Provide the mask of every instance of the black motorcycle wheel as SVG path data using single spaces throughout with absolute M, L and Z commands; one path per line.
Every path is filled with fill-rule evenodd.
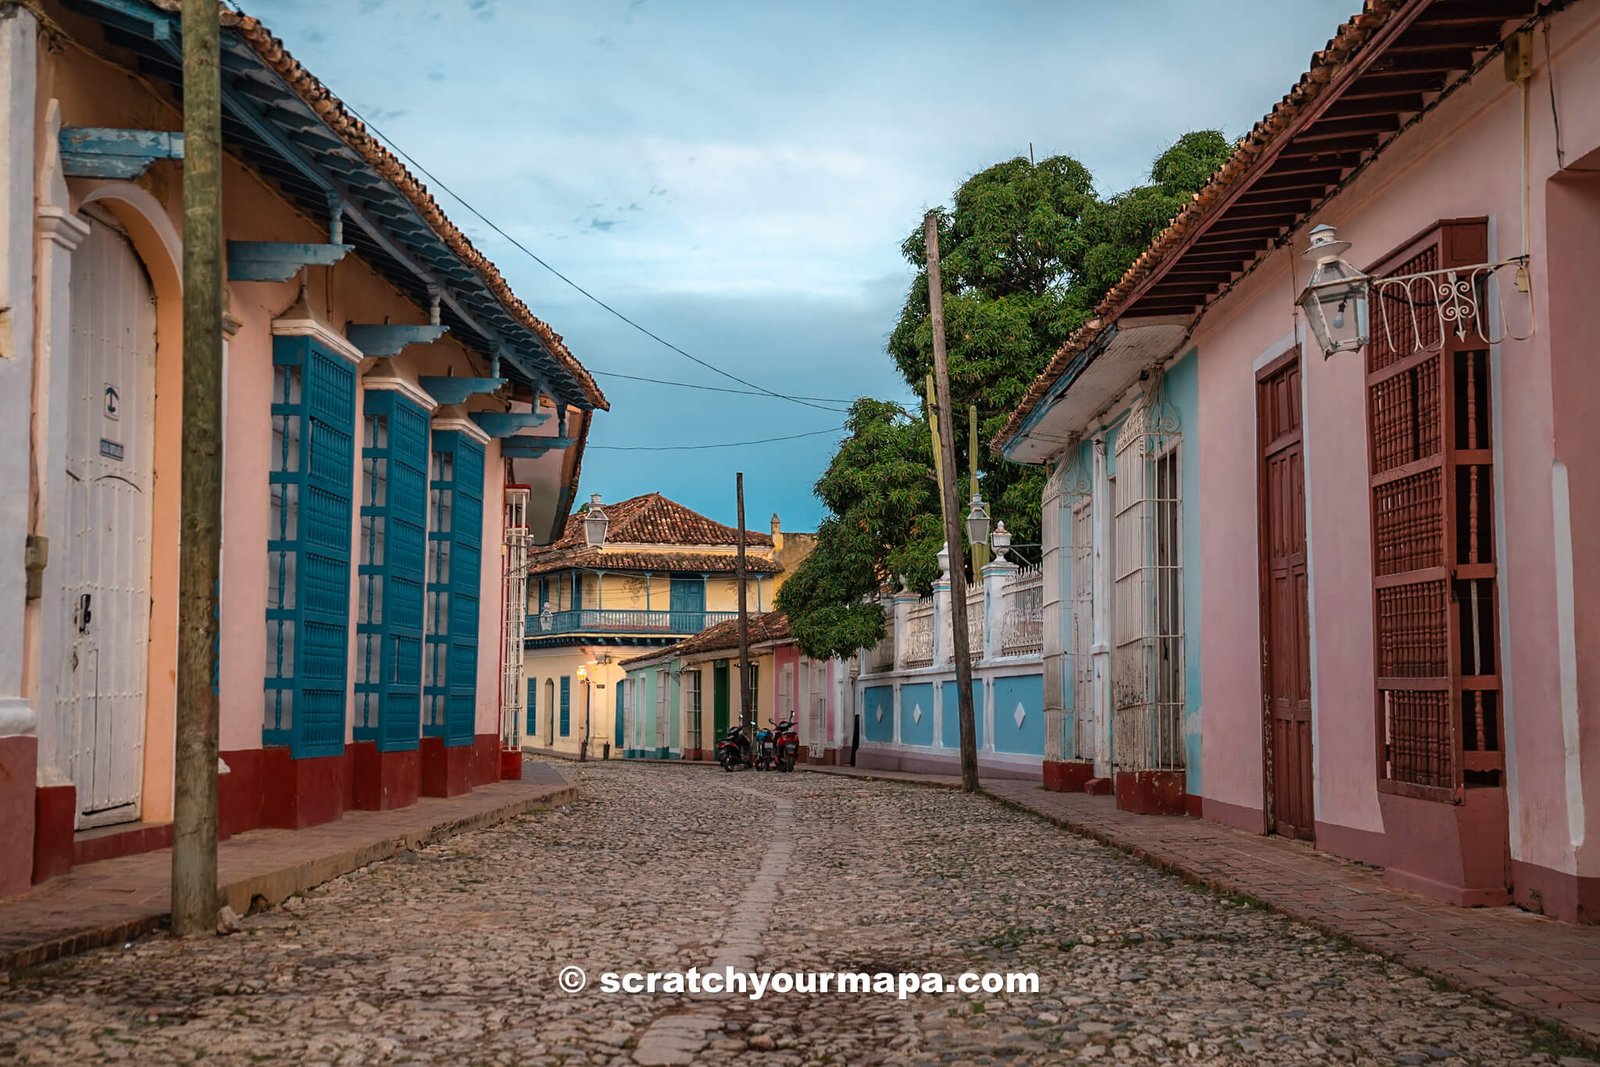
M 720 760 L 721 765 L 725 772 L 732 772 L 735 768 L 737 761 L 733 755 L 725 753 Z
M 791 748 L 786 748 L 779 758 L 778 765 L 779 770 L 786 773 L 793 772 L 797 761 L 797 755 L 795 750 Z

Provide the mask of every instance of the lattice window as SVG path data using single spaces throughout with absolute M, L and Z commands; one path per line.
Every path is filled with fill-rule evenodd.
M 684 690 L 686 738 L 686 747 L 697 750 L 702 748 L 702 697 L 701 672 L 697 669 L 689 669 L 684 672 Z
M 434 431 L 430 488 L 432 523 L 429 533 L 426 599 L 427 642 L 424 693 L 424 733 L 442 737 L 448 747 L 472 744 L 475 725 L 481 561 L 484 454 L 482 445 L 458 429 Z
M 502 741 L 508 748 L 520 748 L 522 728 L 522 701 L 524 666 L 524 641 L 527 617 L 526 608 L 528 544 L 527 515 L 530 492 L 526 487 L 506 486 L 504 498 L 504 512 L 502 616 Z M 528 730 L 531 734 L 531 712 Z
M 273 346 L 274 384 L 271 400 L 272 448 L 269 488 L 268 587 L 263 729 L 263 744 L 290 746 L 294 758 L 339 754 L 344 749 L 349 613 L 355 378 L 352 365 L 307 337 L 276 337 Z
M 364 395 L 362 429 L 363 486 L 360 513 L 360 547 L 357 564 L 357 645 L 354 738 L 375 741 L 380 752 L 415 749 L 420 734 L 423 584 L 421 580 L 426 539 L 428 420 L 422 408 L 397 392 L 371 389 Z
M 671 672 L 664 668 L 656 676 L 656 694 L 655 745 L 656 749 L 666 749 L 668 745 L 669 729 L 669 697 L 668 680 Z
M 1081 760 L 1095 759 L 1097 724 L 1093 655 L 1094 617 L 1093 509 L 1091 497 L 1083 495 L 1071 511 L 1071 678 L 1074 702 L 1074 757 Z
M 1118 433 L 1113 490 L 1113 614 L 1112 691 L 1113 761 L 1126 769 L 1174 769 L 1183 767 L 1184 639 L 1182 620 L 1181 512 L 1178 426 L 1175 412 L 1160 401 L 1159 382 L 1148 398 L 1142 399 Z
M 571 676 L 561 676 L 559 686 L 559 732 L 562 737 L 570 737 L 571 729 Z
M 1492 510 L 1493 448 L 1490 438 L 1489 354 L 1478 337 L 1441 329 L 1431 284 L 1377 286 L 1378 328 L 1367 351 L 1367 393 L 1373 535 L 1378 727 L 1383 744 L 1379 780 L 1387 790 L 1438 799 L 1457 798 L 1464 787 L 1501 785 L 1502 767 Z M 1472 264 L 1486 258 L 1486 230 L 1482 222 L 1447 222 L 1396 256 L 1375 274 L 1406 274 Z

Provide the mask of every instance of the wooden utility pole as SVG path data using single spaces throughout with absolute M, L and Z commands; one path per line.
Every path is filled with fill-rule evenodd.
M 954 435 L 946 345 L 936 212 L 930 211 L 924 219 L 940 451 L 940 476 L 945 537 L 950 559 L 950 606 L 957 685 L 962 789 L 972 793 L 979 788 L 967 616 L 967 601 L 961 517 L 956 490 Z
M 969 405 L 969 426 L 970 497 L 979 498 L 979 485 L 978 470 L 979 466 L 978 419 L 976 405 Z M 989 545 L 986 542 L 972 545 L 973 559 L 973 581 L 981 584 L 983 571 L 989 561 Z
M 172 930 L 177 937 L 214 933 L 217 921 L 218 706 L 213 684 L 218 626 L 221 506 L 222 225 L 221 198 L 220 19 L 217 0 L 183 0 L 181 12 L 183 65 L 184 151 L 183 178 L 183 356 L 178 645 L 175 740 L 175 782 L 171 888 Z
M 942 452 L 939 413 L 940 405 L 937 395 L 934 374 L 930 372 L 926 377 L 926 398 L 934 461 L 934 469 L 942 510 L 946 496 L 946 491 L 943 473 L 944 467 Z
M 746 587 L 746 548 L 743 474 L 739 471 L 736 475 L 737 518 L 737 554 L 736 561 L 739 665 L 741 724 L 749 724 L 752 754 L 754 750 L 757 725 L 754 717 L 750 678 Z

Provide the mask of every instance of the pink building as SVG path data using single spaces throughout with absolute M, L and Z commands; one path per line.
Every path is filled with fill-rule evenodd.
M 500 777 L 503 727 L 504 653 L 502 543 L 549 543 L 568 513 L 591 414 L 605 398 L 554 332 L 526 308 L 412 176 L 253 18 L 223 14 L 224 206 L 229 264 L 225 297 L 224 484 L 219 661 L 222 834 L 269 826 L 295 828 L 338 818 L 345 810 L 406 805 L 420 795 L 452 795 Z M 177 625 L 181 346 L 182 157 L 175 5 L 137 0 L 44 0 L 0 17 L 0 243 L 0 707 L 0 894 L 13 894 L 80 861 L 164 843 L 170 836 Z
M 1600 560 L 1584 549 L 1600 519 L 1600 481 L 1581 473 L 1600 451 L 1594 264 L 1600 256 L 1600 4 L 1368 0 L 1212 181 L 1149 248 L 1037 382 L 1000 444 L 1007 456 L 1053 468 L 1047 499 L 1046 701 L 1059 721 L 1056 782 L 1149 769 L 1166 773 L 1188 811 L 1249 829 L 1304 838 L 1333 853 L 1384 866 L 1391 882 L 1464 905 L 1514 902 L 1565 918 L 1600 919 L 1600 848 L 1587 841 L 1587 816 L 1600 816 Z M 1111 685 L 1124 634 L 1176 665 L 1157 686 L 1181 712 L 1166 720 L 1181 738 L 1152 769 L 1133 746 L 1157 705 Z M 1327 358 L 1297 300 L 1315 265 L 1301 258 L 1321 224 L 1349 244 L 1321 248 L 1372 277 L 1317 319 L 1351 342 Z M 1118 537 L 1125 454 L 1157 485 L 1137 501 L 1173 518 L 1139 542 Z M 1182 457 L 1162 475 L 1151 413 L 1171 411 L 1181 429 Z M 1121 598 L 1119 579 L 1154 558 L 1156 579 Z M 1116 435 L 1137 424 L 1143 445 L 1124 454 Z

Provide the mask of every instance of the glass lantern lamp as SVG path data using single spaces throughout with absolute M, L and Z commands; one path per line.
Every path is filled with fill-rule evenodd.
M 1321 223 L 1310 231 L 1310 244 L 1301 257 L 1315 263 L 1311 277 L 1297 300 L 1310 330 L 1326 358 L 1338 352 L 1358 352 L 1369 340 L 1368 304 L 1371 280 L 1342 257 L 1351 244 L 1339 239 L 1334 227 Z
M 601 495 L 597 493 L 592 495 L 589 506 L 585 510 L 583 522 L 585 539 L 588 548 L 598 549 L 604 546 L 609 520 L 601 508 Z

